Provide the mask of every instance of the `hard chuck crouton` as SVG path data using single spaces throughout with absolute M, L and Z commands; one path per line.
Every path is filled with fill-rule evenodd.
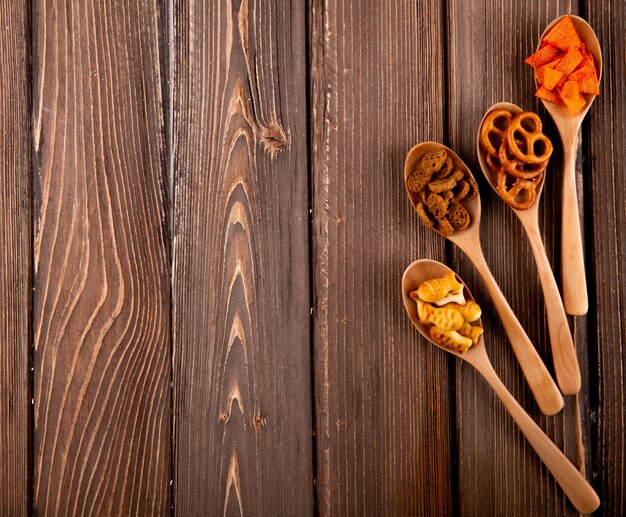
M 427 152 L 422 159 L 421 164 L 422 169 L 426 172 L 429 172 L 431 175 L 439 171 L 445 162 L 448 157 L 445 149 L 441 148 L 439 149 L 433 149 Z

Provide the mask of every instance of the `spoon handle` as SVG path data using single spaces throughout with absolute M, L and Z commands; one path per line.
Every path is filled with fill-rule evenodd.
M 472 246 L 463 248 L 466 254 L 474 264 L 484 281 L 501 320 L 515 354 L 529 386 L 542 412 L 547 415 L 552 415 L 561 410 L 564 404 L 563 398 L 540 356 L 513 312 L 491 273 L 485 259 L 480 245 L 476 243 Z
M 557 382 L 562 393 L 568 395 L 572 395 L 579 392 L 581 385 L 581 374 L 574 344 L 558 287 L 551 268 L 539 230 L 536 217 L 527 217 L 518 213 L 528 236 L 535 259 L 544 295 L 554 366 Z
M 579 512 L 587 514 L 596 510 L 600 504 L 599 497 L 581 473 L 569 460 L 523 409 L 503 384 L 494 370 L 485 353 L 472 363 L 492 387 L 530 444 L 564 491 L 567 496 Z
M 564 161 L 562 191 L 562 219 L 561 252 L 561 263 L 564 307 L 568 314 L 579 316 L 586 314 L 588 310 L 588 300 L 581 232 L 579 217 L 575 167 L 576 159 L 577 137 L 575 136 L 568 141 L 563 142 Z

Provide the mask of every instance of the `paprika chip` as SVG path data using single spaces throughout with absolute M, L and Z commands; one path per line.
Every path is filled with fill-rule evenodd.
M 581 93 L 586 93 L 594 95 L 600 95 L 599 84 L 597 77 L 594 72 L 594 74 L 587 76 L 582 79 L 578 81 L 579 87 Z
M 563 73 L 563 76 L 559 82 L 559 86 L 563 84 L 568 76 L 575 70 L 582 61 L 583 57 L 576 47 L 571 47 L 568 51 L 566 55 L 563 60 L 559 62 L 555 69 Z
M 559 104 L 565 104 L 561 97 L 558 91 L 554 90 L 549 90 L 543 86 L 535 93 L 535 96 L 541 99 L 551 102 Z
M 545 68 L 543 75 L 543 86 L 549 90 L 553 90 L 564 76 L 563 72 L 550 68 Z
M 543 40 L 544 41 L 562 50 L 566 51 L 573 47 L 577 48 L 581 47 L 582 43 L 577 33 L 570 16 L 564 16 L 546 35 Z
M 579 82 L 567 80 L 563 85 L 561 92 L 561 97 L 572 114 L 576 114 L 585 106 L 586 102 L 580 93 Z
M 547 45 L 541 48 L 536 52 L 524 60 L 526 63 L 535 68 L 538 68 L 549 63 L 554 60 L 558 53 L 559 49 L 551 44 L 547 44 Z
M 590 75 L 595 75 L 595 69 L 585 65 L 583 66 L 579 66 L 573 73 L 569 75 L 568 80 L 579 81 L 586 77 Z
M 550 29 L 542 40 L 537 51 L 524 61 L 535 68 L 535 77 L 538 87 L 535 96 L 546 101 L 565 105 L 573 116 L 586 106 L 586 100 L 583 94 L 599 95 L 599 83 L 597 70 L 593 55 L 579 37 L 570 16 L 565 16 Z

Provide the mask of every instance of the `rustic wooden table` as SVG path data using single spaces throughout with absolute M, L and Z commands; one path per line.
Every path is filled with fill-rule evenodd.
M 495 101 L 509 100 L 540 113 L 553 140 L 559 142 L 554 125 L 533 96 L 533 75 L 522 59 L 530 53 L 547 23 L 567 10 L 566 2 L 401 1 L 136 0 L 1 0 L 0 13 L 0 515 L 412 515 L 572 515 L 576 512 L 482 379 L 471 368 L 427 344 L 407 322 L 400 295 L 400 275 L 411 261 L 422 256 L 443 261 L 462 274 L 484 308 L 487 343 L 496 370 L 522 405 L 589 478 L 603 500 L 599 515 L 625 514 L 624 306 L 626 192 L 624 171 L 626 6 L 622 0 L 572 2 L 571 8 L 596 28 L 605 55 L 601 94 L 584 123 L 578 161 L 578 180 L 590 298 L 589 315 L 571 320 L 583 374 L 583 388 L 556 417 L 543 417 L 531 396 L 483 284 L 467 259 L 440 237 L 422 228 L 405 197 L 401 172 L 405 154 L 417 141 L 434 140 L 450 145 L 478 172 L 473 138 L 483 112 Z M 488 263 L 520 321 L 552 369 L 544 304 L 530 247 L 519 223 L 478 174 L 483 202 L 482 234 Z M 559 278 L 561 148 L 557 143 L 540 209 L 543 238 Z

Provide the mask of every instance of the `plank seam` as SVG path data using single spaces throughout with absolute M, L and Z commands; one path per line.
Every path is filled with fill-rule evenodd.
M 458 515 L 461 507 L 460 496 L 459 443 L 460 438 L 457 418 L 458 404 L 456 385 L 457 380 L 456 369 L 456 357 L 449 355 L 447 359 L 448 380 L 450 405 L 449 414 L 449 428 L 451 436 L 449 436 L 450 456 L 452 463 L 450 471 L 452 512 L 453 515 Z M 448 0 L 443 0 L 441 15 L 444 21 L 442 25 L 443 71 L 443 98 L 447 100 L 442 105 L 443 135 L 445 145 L 451 145 L 449 134 L 451 125 L 449 104 L 450 106 L 450 56 L 451 46 L 449 40 L 449 34 L 454 34 L 450 26 L 452 22 L 448 15 L 449 9 Z M 446 263 L 453 264 L 453 250 L 452 243 L 446 239 L 444 245 L 444 255 Z
M 590 414 L 583 416 L 589 419 L 590 431 L 589 441 L 590 449 L 587 455 L 590 459 L 591 471 L 588 476 L 589 481 L 597 492 L 602 495 L 602 489 L 598 472 L 598 467 L 600 460 L 598 455 L 601 449 L 599 445 L 599 426 L 598 417 L 600 405 L 601 380 L 598 368 L 599 364 L 598 335 L 598 319 L 596 303 L 590 303 L 587 319 L 592 325 L 587 324 L 587 339 L 586 350 L 589 367 L 587 372 L 589 383 L 589 406 Z M 595 249 L 593 207 L 593 186 L 591 164 L 589 157 L 591 153 L 590 134 L 591 116 L 586 116 L 581 127 L 582 144 L 583 208 L 583 230 L 585 257 L 585 272 L 589 293 L 597 293 L 594 262 L 595 258 L 593 251 Z M 587 2 L 583 0 L 580 5 L 581 18 L 588 19 L 589 11 Z M 597 300 L 597 296 L 592 296 L 592 300 Z
M 174 53 L 173 0 L 166 0 L 165 26 L 166 52 L 164 52 L 166 82 L 164 88 L 162 80 L 165 142 L 165 176 L 164 180 L 165 220 L 164 224 L 169 280 L 169 356 L 169 374 L 170 416 L 169 420 L 170 442 L 170 481 L 169 485 L 170 513 L 171 517 L 175 516 L 175 431 L 174 384 L 174 338 L 173 315 L 174 278 L 173 257 L 174 214 L 175 200 L 173 150 L 173 100 L 174 80 L 173 75 Z
M 27 60 L 28 58 L 26 83 L 28 90 L 26 94 L 28 105 L 28 123 L 31 142 L 28 167 L 28 190 L 29 224 L 29 258 L 30 262 L 28 283 L 30 287 L 28 295 L 28 306 L 27 310 L 28 318 L 27 326 L 28 360 L 28 398 L 26 402 L 29 408 L 28 449 L 27 467 L 28 495 L 27 507 L 31 516 L 35 516 L 35 487 L 34 462 L 35 418 L 34 395 L 35 374 L 34 369 L 34 330 L 35 326 L 34 315 L 34 293 L 35 263 L 34 255 L 35 229 L 35 216 L 34 181 L 36 153 L 33 117 L 34 109 L 34 93 L 35 29 L 34 10 L 32 2 L 26 2 L 26 32 L 30 37 L 25 38 Z
M 311 27 L 312 19 L 310 15 L 312 7 L 311 2 L 307 0 L 304 14 L 305 30 L 305 81 L 306 93 L 305 97 L 307 118 L 306 130 L 307 134 L 307 177 L 308 225 L 309 286 L 309 303 L 310 307 L 309 330 L 310 364 L 310 386 L 311 430 L 312 487 L 313 495 L 312 500 L 314 517 L 319 515 L 317 482 L 318 470 L 317 443 L 317 405 L 315 393 L 316 379 L 315 372 L 316 368 L 315 357 L 315 320 L 316 316 L 315 305 L 315 276 L 314 231 L 313 213 L 314 205 L 314 191 L 313 150 L 313 134 L 312 89 L 311 83 L 312 79 L 311 69 L 312 63 L 312 32 Z

